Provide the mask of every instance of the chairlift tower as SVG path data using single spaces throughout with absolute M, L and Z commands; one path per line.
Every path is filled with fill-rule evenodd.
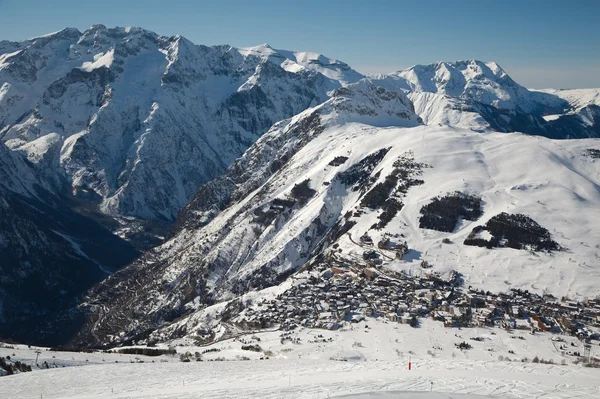
M 583 357 L 588 363 L 591 362 L 591 343 L 589 343 L 584 341 L 583 343 L 584 349 L 583 353 Z

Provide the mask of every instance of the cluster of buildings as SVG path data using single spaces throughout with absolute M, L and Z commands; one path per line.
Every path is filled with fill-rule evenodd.
M 412 276 L 387 270 L 371 262 L 350 262 L 332 258 L 326 262 L 296 276 L 293 286 L 272 300 L 262 300 L 244 309 L 235 321 L 240 328 L 257 329 L 279 326 L 283 330 L 291 330 L 299 326 L 332 330 L 339 328 L 345 323 L 358 323 L 370 317 L 416 326 L 419 318 L 428 317 L 441 322 L 447 327 L 493 326 L 508 329 L 523 329 L 533 332 L 552 332 L 573 335 L 586 340 L 600 339 L 600 298 L 577 302 L 565 298 L 561 300 L 549 295 L 542 296 L 522 290 L 513 289 L 506 293 L 493 293 L 462 287 L 462 277 L 457 271 L 443 277 L 429 269 L 424 269 L 420 276 Z
M 416 318 L 428 315 L 438 298 L 450 298 L 459 284 L 460 275 L 454 272 L 449 280 L 444 280 L 432 274 L 417 278 L 412 278 L 404 274 L 384 273 L 380 268 L 357 265 L 345 266 L 338 264 L 334 266 L 320 266 L 297 277 L 294 285 L 278 297 L 268 300 L 262 300 L 245 309 L 235 321 L 242 328 L 252 329 L 273 327 L 278 324 L 284 331 L 300 326 L 316 328 L 337 329 L 345 322 L 361 322 L 367 317 L 384 317 L 391 321 L 408 324 L 414 323 Z

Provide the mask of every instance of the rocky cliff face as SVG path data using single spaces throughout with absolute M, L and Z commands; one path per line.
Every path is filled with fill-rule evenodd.
M 172 220 L 200 185 L 216 177 L 275 122 L 292 116 L 327 99 L 326 92 L 348 81 L 358 80 L 362 76 L 341 62 L 314 57 L 300 57 L 288 52 L 289 59 L 266 45 L 248 49 L 238 49 L 227 46 L 197 46 L 181 37 L 163 37 L 139 28 L 106 28 L 98 24 L 82 33 L 71 29 L 21 43 L 3 43 L 0 59 L 0 137 L 10 148 L 23 152 L 48 178 L 109 215 L 134 217 L 151 220 Z

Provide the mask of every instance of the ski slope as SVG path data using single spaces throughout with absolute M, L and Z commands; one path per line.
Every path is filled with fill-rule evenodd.
M 101 353 L 53 352 L 42 348 L 38 363 L 48 362 L 52 368 L 0 378 L 0 388 L 4 397 L 11 398 L 90 398 L 323 398 L 359 394 L 358 398 L 476 399 L 481 395 L 486 398 L 600 398 L 600 369 L 585 368 L 572 362 L 578 359 L 557 349 L 561 343 L 580 351 L 580 342 L 574 337 L 560 336 L 564 341 L 559 343 L 553 334 L 532 334 L 517 330 L 510 333 L 498 328 L 481 328 L 459 329 L 445 328 L 438 322 L 423 320 L 419 328 L 369 318 L 366 323 L 348 326 L 336 331 L 330 331 L 301 328 L 291 333 L 296 343 L 280 341 L 280 331 L 252 333 L 200 347 L 189 344 L 192 340 L 182 339 L 169 343 L 179 352 L 177 356 L 150 357 L 131 355 Z M 13 348 L 0 348 L 0 356 L 34 364 L 36 347 L 17 346 Z M 180 363 L 179 354 L 200 352 L 213 350 L 202 355 L 203 362 Z M 257 343 L 264 350 L 260 353 L 240 349 L 244 343 Z M 470 342 L 473 347 L 469 350 L 459 350 L 454 345 L 462 341 Z M 534 356 L 553 361 L 553 365 L 530 362 Z M 600 357 L 600 349 L 597 345 L 592 348 L 592 356 Z M 472 341 L 473 337 L 481 337 L 482 341 Z
M 452 398 L 474 399 L 479 397 L 492 398 L 600 398 L 600 392 L 597 384 L 600 374 L 597 369 L 582 369 L 573 367 L 491 362 L 443 361 L 415 362 L 415 368 L 409 371 L 404 361 L 343 362 L 327 360 L 320 361 L 296 359 L 292 360 L 267 360 L 179 363 L 181 362 L 106 364 L 45 370 L 4 377 L 0 380 L 3 397 L 20 399 L 55 398 L 67 399 L 104 398 L 237 398 L 322 398 L 361 394 L 358 398 L 416 398 L 431 399 Z M 405 392 L 398 396 L 397 391 Z M 437 393 L 428 393 L 431 389 Z

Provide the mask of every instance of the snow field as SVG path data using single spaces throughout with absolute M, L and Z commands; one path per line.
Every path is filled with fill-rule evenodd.
M 66 366 L 0 378 L 0 390 L 10 398 L 66 398 L 300 398 L 322 398 L 373 392 L 391 392 L 387 397 L 410 398 L 413 390 L 425 393 L 413 397 L 426 399 L 451 398 L 475 399 L 472 395 L 507 398 L 600 398 L 600 370 L 584 368 L 571 363 L 575 358 L 561 354 L 548 334 L 534 335 L 520 331 L 510 334 L 500 329 L 476 328 L 462 330 L 445 328 L 438 322 L 424 320 L 418 328 L 370 319 L 365 322 L 337 331 L 301 329 L 291 335 L 301 343 L 280 342 L 280 332 L 256 333 L 202 347 L 193 346 L 185 339 L 173 342 L 180 353 L 219 349 L 202 355 L 204 362 L 181 363 L 178 356 L 151 357 L 100 353 L 41 352 L 39 362 L 47 361 Z M 0 349 L 0 356 L 13 355 L 14 360 L 34 361 L 36 348 L 19 347 Z M 554 365 L 521 362 L 523 356 L 531 359 L 535 356 L 554 361 Z M 242 342 L 258 344 L 264 350 L 260 353 L 240 350 Z M 463 341 L 472 343 L 473 349 L 461 351 L 453 345 Z M 576 339 L 564 336 L 565 344 L 578 343 Z M 600 357 L 600 348 L 593 347 L 594 355 Z M 424 395 L 432 388 L 438 395 Z M 266 353 L 270 354 L 270 359 L 260 360 Z M 483 341 L 469 340 L 481 336 Z M 407 370 L 409 359 L 413 370 Z M 252 360 L 241 361 L 242 356 Z

